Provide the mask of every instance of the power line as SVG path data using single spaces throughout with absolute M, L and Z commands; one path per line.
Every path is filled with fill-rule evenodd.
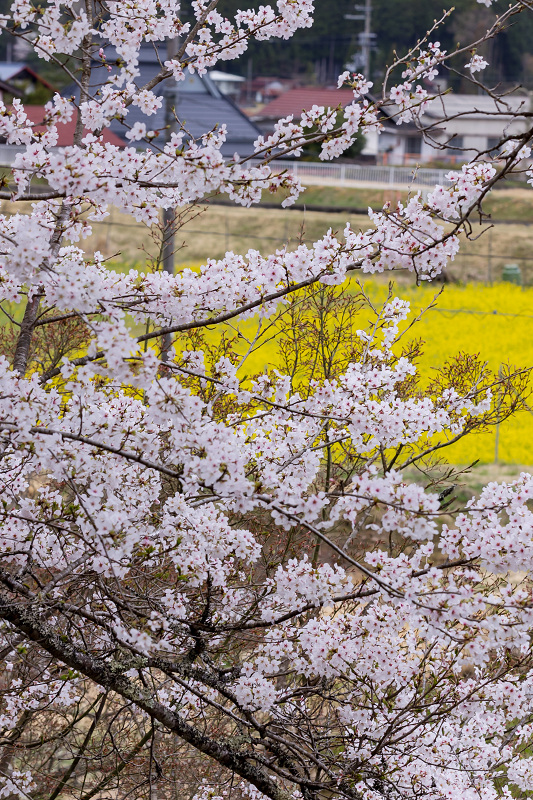
M 529 318 L 533 319 L 533 315 L 529 314 L 504 312 L 496 310 L 488 310 L 484 311 L 482 310 L 459 308 L 461 309 L 452 309 L 437 307 L 430 310 L 445 313 L 456 314 L 460 313 L 487 316 L 500 316 L 514 318 Z
M 465 258 L 482 258 L 486 259 L 490 257 L 494 259 L 503 259 L 517 261 L 533 261 L 533 256 L 527 256 L 509 255 L 509 253 L 474 253 L 466 251 L 462 249 L 459 255 Z M 234 238 L 244 239 L 248 238 L 269 241 L 286 241 L 285 237 L 268 236 L 250 233 L 245 234 L 231 231 L 228 233 Z M 92 227 L 99 225 L 103 226 L 142 229 L 141 224 L 124 223 L 117 221 L 96 220 L 91 222 Z M 192 234 L 207 234 L 211 236 L 228 236 L 227 232 L 210 230 L 195 229 L 187 228 L 188 232 Z

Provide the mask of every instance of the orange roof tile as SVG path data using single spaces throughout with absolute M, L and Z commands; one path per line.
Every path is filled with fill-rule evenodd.
M 253 116 L 257 118 L 280 118 L 291 114 L 298 118 L 302 112 L 310 109 L 314 105 L 334 107 L 340 105 L 344 107 L 354 100 L 353 92 L 349 89 L 332 89 L 315 87 L 288 90 L 267 104 Z
M 57 126 L 58 134 L 58 146 L 66 147 L 73 144 L 73 141 L 77 115 L 76 111 L 70 121 L 65 123 L 61 123 Z M 44 126 L 38 124 L 43 121 L 46 114 L 44 106 L 24 105 L 24 109 L 28 118 L 34 125 L 34 130 L 38 132 L 46 130 Z M 103 141 L 114 145 L 120 147 L 126 146 L 125 141 L 106 127 L 102 134 Z M 84 135 L 90 132 L 86 129 L 84 129 Z

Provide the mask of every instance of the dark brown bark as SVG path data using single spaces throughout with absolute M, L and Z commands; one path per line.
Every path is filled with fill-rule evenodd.
M 39 309 L 41 296 L 37 293 L 28 301 L 22 322 L 15 352 L 13 364 L 13 369 L 24 376 L 26 372 L 32 337 Z
M 108 691 L 113 692 L 133 703 L 168 730 L 173 732 L 197 750 L 212 758 L 222 766 L 235 773 L 253 785 L 272 800 L 288 800 L 288 794 L 267 773 L 263 768 L 251 762 L 254 758 L 253 752 L 243 752 L 225 742 L 211 738 L 187 722 L 175 712 L 161 704 L 151 696 L 148 690 L 132 683 L 123 673 L 132 667 L 130 663 L 126 666 L 89 655 L 81 650 L 66 637 L 59 634 L 47 624 L 41 621 L 45 610 L 37 606 L 25 605 L 14 602 L 11 597 L 0 595 L 0 618 L 9 623 L 53 657 L 90 679 Z

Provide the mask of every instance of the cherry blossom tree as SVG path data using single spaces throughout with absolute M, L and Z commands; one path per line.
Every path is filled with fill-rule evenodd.
M 157 84 L 243 55 L 250 39 L 287 38 L 313 21 L 311 0 L 284 0 L 225 19 L 214 0 L 180 9 L 176 0 L 15 0 L 2 22 L 7 33 L 29 41 L 39 57 L 62 66 L 78 84 L 78 104 L 56 94 L 39 129 L 30 122 L 20 101 L 0 108 L 0 134 L 20 150 L 1 197 L 19 204 L 19 212 L 1 215 L 0 294 L 5 323 L 0 362 L 0 632 L 2 652 L 0 798 L 221 798 L 351 800 L 528 797 L 533 785 L 533 668 L 532 647 L 533 476 L 523 473 L 507 484 L 490 484 L 463 508 L 449 499 L 455 472 L 439 460 L 453 441 L 499 422 L 520 407 L 528 385 L 528 371 L 492 375 L 478 359 L 461 353 L 427 381 L 419 371 L 420 343 L 410 337 L 409 305 L 391 292 L 382 307 L 373 306 L 357 276 L 406 269 L 420 282 L 440 276 L 477 219 L 484 223 L 483 198 L 505 176 L 527 170 L 533 127 L 524 108 L 522 134 L 504 135 L 497 163 L 482 152 L 427 195 L 370 212 L 371 228 L 351 229 L 266 256 L 252 250 L 168 274 L 155 259 L 124 275 L 82 245 L 94 224 L 116 208 L 155 231 L 164 210 L 190 208 L 217 192 L 246 207 L 268 190 L 284 192 L 286 206 L 303 190 L 296 180 L 276 169 L 276 156 L 299 153 L 308 140 L 319 141 L 324 160 L 343 154 L 358 134 L 381 129 L 383 112 L 423 127 L 423 111 L 432 98 L 425 81 L 458 62 L 481 88 L 481 41 L 446 54 L 432 32 L 388 70 L 380 96 L 371 98 L 366 77 L 345 73 L 339 78 L 355 95 L 338 125 L 338 109 L 319 108 L 279 122 L 273 135 L 256 141 L 256 159 L 222 159 L 223 124 L 196 141 L 178 124 L 163 147 L 135 147 L 154 138 L 147 124 L 158 105 Z M 250 376 L 245 362 L 266 329 L 280 343 L 278 367 Z M 147 86 L 138 85 L 138 48 L 147 40 L 160 53 L 161 71 Z M 497 35 L 531 9 L 525 0 L 508 7 L 484 38 Z M 101 133 L 118 117 L 131 144 L 123 149 L 104 141 Z M 77 112 L 74 145 L 57 149 L 58 129 Z M 93 92 L 90 73 L 110 65 L 108 82 Z M 128 124 L 130 107 L 141 107 L 148 122 Z M 504 115 L 507 98 L 484 86 Z M 175 57 L 165 59 L 167 41 L 178 40 Z M 357 331 L 351 323 L 362 308 L 365 321 Z

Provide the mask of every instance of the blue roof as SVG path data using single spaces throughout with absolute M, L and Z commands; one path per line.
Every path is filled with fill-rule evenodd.
M 168 90 L 175 92 L 176 102 L 175 106 L 178 119 L 193 138 L 197 138 L 223 122 L 227 127 L 227 139 L 221 151 L 224 156 L 230 158 L 236 153 L 243 157 L 253 154 L 253 142 L 261 132 L 233 102 L 230 98 L 222 94 L 208 75 L 201 78 L 195 73 L 186 75 L 183 81 L 177 82 L 170 78 L 157 85 L 153 90 L 156 95 L 164 96 Z M 149 130 L 159 131 L 159 136 L 149 145 L 144 142 L 137 142 L 136 147 L 143 148 L 155 145 L 161 147 L 165 142 L 165 101 L 155 115 L 147 116 L 136 106 L 130 106 L 126 119 L 129 127 L 138 122 L 144 122 Z M 157 75 L 161 68 L 153 47 L 146 43 L 141 49 L 139 60 L 140 73 L 135 82 L 137 86 L 142 87 Z M 93 72 L 92 88 L 93 92 L 107 80 L 108 74 L 104 69 Z M 118 120 L 112 120 L 110 129 L 119 136 L 124 137 L 128 129 Z M 63 91 L 63 96 L 79 98 L 79 90 L 73 86 Z M 107 55 L 108 64 L 114 63 L 108 50 Z
M 20 62 L 0 62 L 0 80 L 4 81 L 8 81 L 14 76 L 26 68 L 27 64 Z

